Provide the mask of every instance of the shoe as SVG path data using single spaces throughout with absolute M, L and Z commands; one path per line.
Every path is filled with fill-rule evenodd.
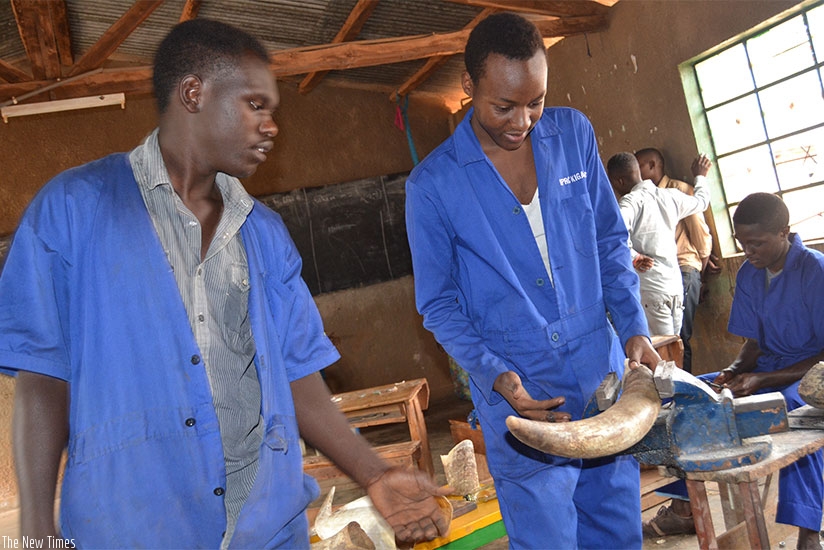
M 662 506 L 654 517 L 648 521 L 642 523 L 643 536 L 652 538 L 680 534 L 695 534 L 696 532 L 692 516 L 688 517 L 682 517 L 675 514 L 669 506 Z

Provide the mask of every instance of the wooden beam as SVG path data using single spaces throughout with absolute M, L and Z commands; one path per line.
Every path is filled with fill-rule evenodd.
M 610 8 L 599 2 L 588 0 L 578 0 L 574 1 L 566 0 L 446 0 L 453 3 L 477 7 L 508 11 L 560 17 L 597 15 L 602 14 Z
M 333 38 L 332 43 L 341 43 L 350 41 L 357 37 L 366 21 L 371 15 L 377 5 L 379 0 L 359 0 L 350 13 L 337 35 Z M 299 92 L 303 94 L 307 93 L 313 89 L 329 71 L 317 71 L 308 74 L 299 85 Z
M 193 19 L 198 15 L 202 2 L 202 0 L 186 0 L 186 2 L 180 16 L 179 22 L 183 22 L 188 20 Z
M 462 52 L 470 30 L 464 29 L 456 32 L 408 37 L 351 42 L 339 44 L 315 46 L 278 51 L 271 54 L 271 68 L 276 76 L 294 75 L 324 70 L 341 70 L 402 62 L 443 55 L 451 55 Z M 609 23 L 605 13 L 600 15 L 548 20 L 533 20 L 544 37 L 564 36 L 604 30 Z
M 164 0 L 137 0 L 127 12 L 116 21 L 82 57 L 70 70 L 69 76 L 74 76 L 91 70 L 100 67 L 103 63 L 136 28 L 158 7 L 162 4 Z
M 0 105 L 10 102 L 11 98 L 19 98 L 43 89 L 44 94 L 31 96 L 26 100 L 41 101 L 48 98 L 42 95 L 47 93 L 58 99 L 62 99 L 101 94 L 123 92 L 127 94 L 152 93 L 152 67 L 141 67 L 132 69 L 119 69 L 97 70 L 86 76 L 80 76 L 58 82 L 42 80 L 8 84 L 0 84 Z
M 11 4 L 17 24 L 19 33 L 30 62 L 33 76 L 39 79 L 52 79 L 61 77 L 60 64 L 57 42 L 49 5 L 50 0 L 12 0 Z M 60 4 L 65 0 L 59 0 Z
M 0 60 L 0 78 L 10 83 L 23 82 L 31 80 L 32 76 L 24 71 L 16 67 L 1 59 Z
M 450 56 L 437 56 L 429 58 L 425 64 L 411 77 L 400 86 L 397 91 L 392 94 L 390 100 L 394 101 L 397 96 L 404 96 L 419 86 L 428 79 L 430 75 L 447 61 L 449 60 Z M 497 10 L 490 8 L 486 8 L 467 25 L 463 28 L 471 30 L 482 20 Z
M 68 20 L 67 9 L 65 0 L 48 2 L 51 16 L 60 64 L 66 67 L 73 65 L 73 57 L 71 44 L 70 29 Z
M 333 45 L 275 51 L 271 55 L 271 68 L 274 74 L 279 77 L 305 74 L 317 71 L 340 70 L 400 62 L 437 56 L 451 55 L 462 52 L 469 33 L 468 28 L 457 32 L 400 38 L 351 42 Z M 108 69 L 90 76 L 54 89 L 55 96 L 68 97 L 117 92 L 134 93 L 152 92 L 151 82 L 152 68 L 147 66 L 130 69 Z M 605 15 L 533 21 L 545 37 L 563 36 L 603 30 L 607 27 L 608 21 Z M 48 80 L 42 81 L 0 84 L 0 102 L 16 97 L 54 83 Z

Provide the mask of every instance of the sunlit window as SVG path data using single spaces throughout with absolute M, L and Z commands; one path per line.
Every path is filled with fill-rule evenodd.
M 790 209 L 792 229 L 806 241 L 824 239 L 824 83 L 824 2 L 802 3 L 800 7 L 782 19 L 756 29 L 744 36 L 682 65 L 681 70 L 699 144 L 713 151 L 716 162 L 716 178 L 720 185 L 713 190 L 713 209 L 722 251 L 725 255 L 737 252 L 732 233 L 731 216 L 739 202 L 751 192 L 768 192 L 780 195 Z

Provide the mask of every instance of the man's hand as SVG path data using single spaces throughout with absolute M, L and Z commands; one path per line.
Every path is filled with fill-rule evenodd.
M 544 400 L 534 400 L 524 387 L 518 374 L 513 371 L 507 371 L 498 376 L 493 387 L 512 407 L 522 417 L 538 421 L 559 422 L 568 422 L 572 416 L 568 413 L 553 410 L 565 403 L 565 397 L 560 397 Z
M 637 270 L 641 272 L 645 272 L 649 270 L 654 264 L 654 259 L 651 257 L 642 254 L 638 254 L 633 260 L 633 267 Z
M 718 257 L 711 253 L 704 263 L 703 272 L 706 274 L 712 274 L 714 275 L 720 273 L 722 270 Z
M 628 340 L 624 350 L 629 361 L 629 366 L 632 370 L 643 364 L 650 368 L 653 372 L 662 359 L 647 337 L 642 335 L 635 335 Z
M 366 488 L 372 503 L 391 526 L 398 542 L 410 544 L 430 540 L 448 533 L 451 518 L 445 517 L 435 497 L 449 495 L 449 488 L 438 488 L 424 471 L 394 467 L 386 470 L 378 477 L 367 484 Z
M 703 154 L 701 154 L 694 159 L 691 166 L 691 170 L 694 177 L 699 176 L 706 176 L 709 172 L 709 170 L 712 165 L 711 160 Z
M 735 370 L 727 368 L 721 371 L 714 381 L 714 383 L 730 389 L 734 397 L 742 397 L 752 395 L 762 388 L 763 382 L 761 374 L 748 372 L 739 374 L 735 374 Z

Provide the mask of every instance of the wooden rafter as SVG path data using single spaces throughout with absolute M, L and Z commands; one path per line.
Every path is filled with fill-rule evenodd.
M 55 79 L 62 77 L 60 64 L 61 58 L 58 47 L 68 45 L 68 27 L 65 12 L 65 0 L 12 0 L 11 4 L 15 17 L 20 37 L 26 51 L 34 78 L 43 79 Z M 58 38 L 58 33 L 66 34 Z M 58 26 L 54 25 L 57 18 Z
M 438 56 L 445 56 L 461 53 L 470 31 L 466 29 L 455 32 L 390 39 L 362 41 L 277 51 L 271 53 L 271 69 L 276 76 L 287 76 L 305 74 L 318 71 L 341 70 L 408 61 Z M 52 89 L 51 93 L 60 98 L 111 92 L 140 93 L 151 91 L 151 67 L 141 67 L 133 69 L 117 69 L 105 70 Z M 603 30 L 609 24 L 605 13 L 597 16 L 575 17 L 551 20 L 534 20 L 544 37 L 565 36 Z M 39 80 L 31 82 L 0 84 L 0 101 L 32 92 L 54 84 L 55 80 Z
M 202 0 L 186 0 L 186 2 L 179 18 L 179 22 L 183 22 L 192 19 L 196 17 L 202 4 Z
M 477 7 L 541 15 L 562 17 L 596 15 L 601 14 L 608 10 L 607 6 L 599 2 L 591 0 L 578 0 L 574 1 L 566 0 L 446 0 L 453 3 Z
M 70 70 L 69 76 L 74 76 L 100 67 L 103 63 L 132 32 L 158 7 L 162 4 L 164 0 L 142 0 L 134 3 L 130 9 L 113 24 Z
M 51 17 L 60 64 L 65 67 L 70 67 L 73 63 L 73 58 L 67 10 L 65 0 L 58 1 L 48 1 Z
M 450 56 L 435 56 L 428 59 L 424 65 L 395 91 L 391 95 L 390 99 L 393 100 L 398 96 L 404 96 L 419 86 L 428 79 L 430 75 L 447 61 L 449 60 Z M 463 28 L 471 31 L 479 22 L 497 10 L 490 8 L 486 8 L 467 25 Z
M 437 56 L 461 53 L 469 34 L 469 28 L 454 32 L 389 39 L 383 39 L 282 50 L 271 54 L 271 68 L 277 76 L 293 75 L 323 70 L 341 70 L 402 62 Z M 548 20 L 537 20 L 533 21 L 544 37 L 565 36 L 603 30 L 609 23 L 605 13 L 599 15 Z
M 379 0 L 359 0 L 350 13 L 340 30 L 333 39 L 331 43 L 336 44 L 350 41 L 357 37 L 366 21 L 370 16 L 377 5 Z M 329 71 L 316 71 L 308 74 L 299 85 L 299 92 L 305 94 L 312 90 L 322 79 Z
M 32 76 L 20 69 L 0 59 L 0 78 L 10 83 L 30 81 Z

